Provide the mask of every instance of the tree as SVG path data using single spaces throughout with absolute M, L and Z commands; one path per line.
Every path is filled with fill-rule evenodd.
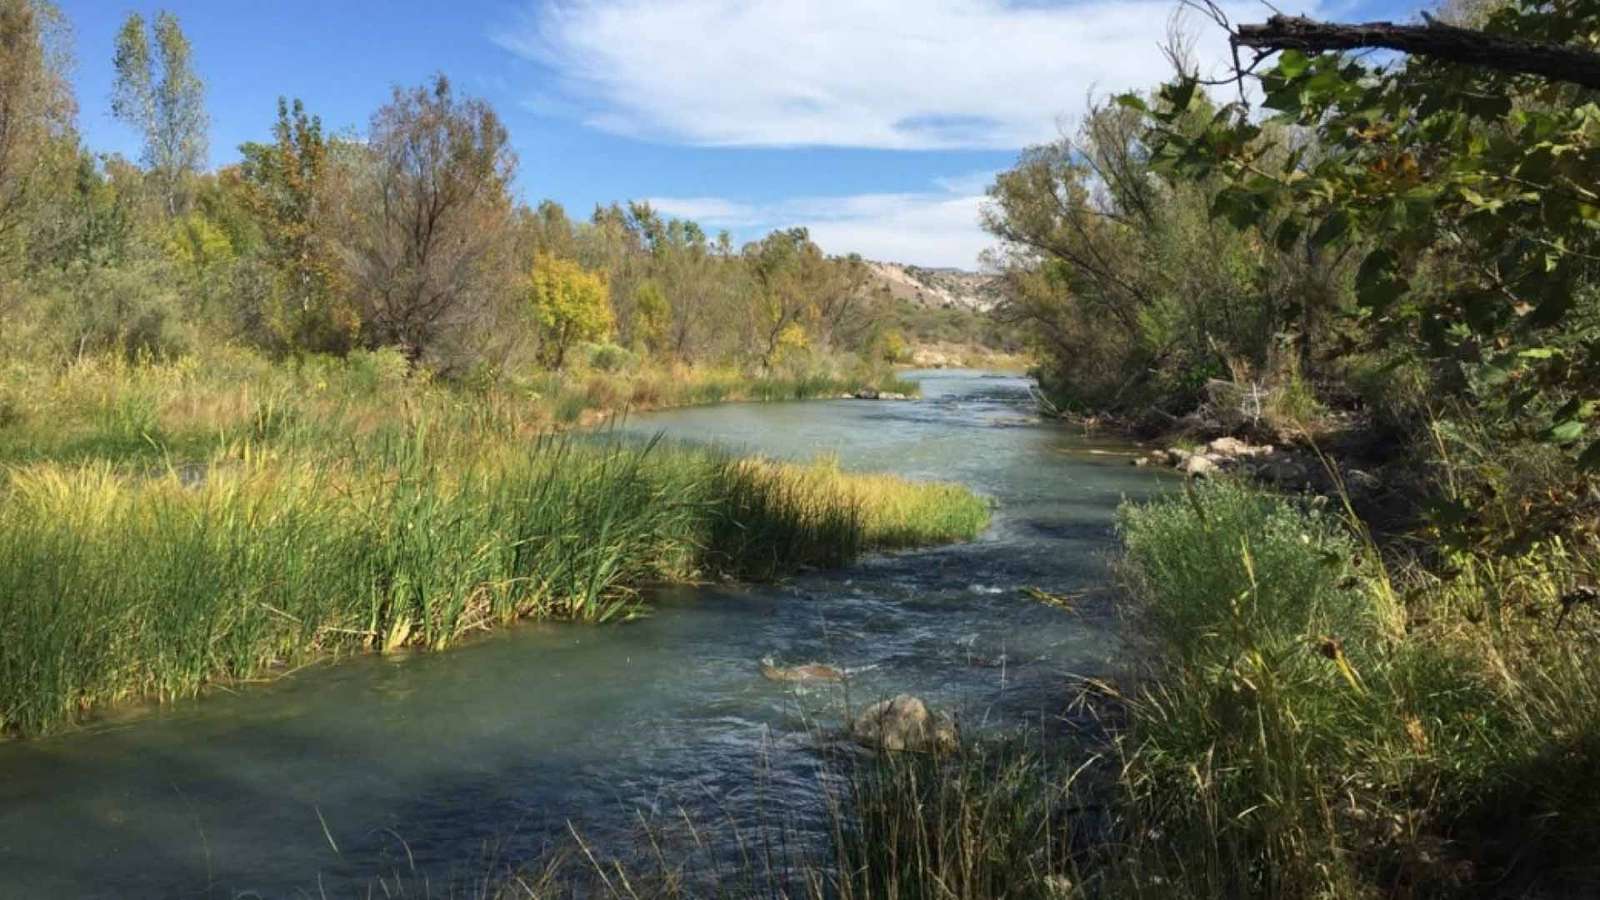
M 177 264 L 181 275 L 202 311 L 209 306 L 213 296 L 220 294 L 222 285 L 226 285 L 225 272 L 235 259 L 234 248 L 227 235 L 219 225 L 202 212 L 194 210 L 173 221 L 168 233 L 165 249 L 170 260 Z
M 804 344 L 805 326 L 816 314 L 814 287 L 819 283 L 827 262 L 805 228 L 793 228 L 773 232 L 761 241 L 745 246 L 744 255 L 755 284 L 755 295 L 751 301 L 755 338 L 762 367 L 770 370 L 782 348 Z
M 51 140 L 63 137 L 70 129 L 74 106 L 65 78 L 66 58 L 62 48 L 59 13 L 51 6 L 38 0 L 0 0 L 0 246 L 13 249 L 20 241 L 20 230 L 34 178 Z
M 1260 154 L 1262 120 L 1240 101 L 1219 112 L 1199 132 L 1172 127 L 1200 98 L 1194 78 L 1184 77 L 1162 89 L 1169 108 L 1147 111 L 1161 133 L 1152 154 L 1173 177 L 1213 177 L 1226 182 L 1214 206 L 1219 216 L 1242 228 L 1262 228 L 1269 214 L 1280 219 L 1270 230 L 1279 246 L 1305 245 L 1311 253 L 1349 252 L 1361 261 L 1353 282 L 1367 348 L 1422 368 L 1430 375 L 1429 405 L 1452 407 L 1508 445 L 1531 440 L 1567 449 L 1582 469 L 1600 466 L 1600 198 L 1600 109 L 1595 91 L 1485 65 L 1459 65 L 1437 56 L 1415 56 L 1398 65 L 1288 49 L 1260 79 L 1264 105 L 1307 137 L 1317 151 L 1271 161 Z M 1600 41 L 1600 0 L 1547 0 L 1510 4 L 1486 16 L 1484 32 L 1512 42 L 1558 44 L 1585 54 Z M 1532 500 L 1516 513 L 1518 540 L 1531 540 L 1540 533 Z M 1566 504 L 1560 492 L 1549 491 L 1551 507 Z M 1124 97 L 1124 105 L 1144 110 L 1142 99 Z
M 670 305 L 666 294 L 658 281 L 652 278 L 647 278 L 639 283 L 634 292 L 633 310 L 634 314 L 633 332 L 635 342 L 645 349 L 657 352 L 662 346 L 671 314 Z
M 370 344 L 399 346 L 414 364 L 448 333 L 459 333 L 492 317 L 497 291 L 502 283 L 511 208 L 507 187 L 515 172 L 515 159 L 508 146 L 508 134 L 493 109 L 484 100 L 456 98 L 447 79 L 440 74 L 429 86 L 394 91 L 392 100 L 374 115 L 345 249 L 353 287 L 361 304 L 365 333 Z
M 273 289 L 266 299 L 263 319 L 280 350 L 344 353 L 353 347 L 361 320 L 343 296 L 336 254 L 328 237 L 331 169 L 328 144 L 319 118 L 307 115 L 299 99 L 290 104 L 280 97 L 273 144 L 244 144 L 241 171 L 244 202 L 260 227 L 267 261 L 273 271 Z
M 1258 235 L 1241 233 L 1209 215 L 1219 183 L 1205 178 L 1161 179 L 1153 168 L 1149 143 L 1153 133 L 1143 113 L 1113 104 L 1092 109 L 1075 136 L 1025 151 L 1015 167 L 997 177 L 984 212 L 984 226 L 1002 242 L 991 258 L 1008 287 L 999 315 L 1027 329 L 1042 360 L 1041 385 L 1057 404 L 1071 409 L 1141 414 L 1152 407 L 1173 415 L 1190 412 L 1201 399 L 1208 377 L 1225 374 L 1230 359 L 1264 368 L 1276 337 L 1300 316 L 1280 301 L 1290 295 L 1315 312 L 1327 260 L 1300 279 L 1308 289 L 1285 292 L 1268 290 L 1271 280 L 1284 280 L 1299 263 L 1274 252 Z M 1209 120 L 1199 101 L 1193 114 L 1174 122 L 1174 128 L 1194 130 Z
M 568 350 L 579 341 L 600 341 L 609 335 L 614 325 L 607 280 L 603 274 L 586 270 L 575 261 L 541 254 L 536 257 L 529 277 L 528 300 L 541 332 L 540 358 L 545 365 L 557 369 L 563 367 Z
M 209 120 L 204 107 L 204 83 L 193 70 L 191 46 L 174 15 L 163 10 L 155 17 L 153 53 L 144 20 L 137 12 L 129 15 L 117 36 L 114 61 L 116 76 L 112 101 L 112 114 L 143 134 L 143 162 L 155 176 L 168 216 L 177 216 L 187 208 L 187 180 L 201 169 L 206 161 Z
M 863 325 L 860 314 L 861 305 L 872 272 L 859 254 L 853 253 L 845 257 L 829 260 L 825 283 L 818 286 L 816 297 L 818 328 L 829 346 L 838 348 L 860 338 Z

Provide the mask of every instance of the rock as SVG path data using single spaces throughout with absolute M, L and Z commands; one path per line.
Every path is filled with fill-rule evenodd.
M 1181 468 L 1188 460 L 1193 455 L 1189 451 L 1174 447 L 1165 451 L 1167 463 L 1172 466 Z
M 1278 454 L 1265 460 L 1255 471 L 1256 477 L 1278 486 L 1285 486 L 1302 484 L 1307 480 L 1308 472 L 1305 466 L 1287 454 Z
M 834 667 L 818 663 L 811 663 L 790 667 L 782 667 L 775 664 L 774 660 L 769 657 L 761 660 L 760 666 L 762 675 L 769 680 L 785 682 L 828 681 L 843 681 L 844 672 Z
M 1272 445 L 1252 445 L 1238 438 L 1225 436 L 1213 440 L 1206 446 L 1210 454 L 1219 456 L 1229 459 L 1244 459 L 1271 455 L 1276 451 Z
M 1370 495 L 1378 492 L 1382 487 L 1381 479 L 1365 470 L 1351 469 L 1344 473 L 1345 484 L 1353 493 Z
M 1188 457 L 1179 468 L 1183 473 L 1192 477 L 1206 477 L 1216 473 L 1219 468 L 1216 458 L 1205 455 L 1195 454 Z
M 955 750 L 958 744 L 958 734 L 953 718 L 942 712 L 931 711 L 921 699 L 906 693 L 866 707 L 850 725 L 851 738 L 865 746 L 891 751 L 943 753 Z
M 1149 465 L 1151 461 L 1149 457 L 1144 457 L 1136 457 L 1130 460 L 1130 464 L 1136 467 L 1145 467 Z
M 866 388 L 857 391 L 854 395 L 856 399 L 871 400 L 875 400 L 880 399 L 880 393 L 877 389 Z
M 1208 449 L 1211 453 L 1227 457 L 1237 457 L 1251 454 L 1253 448 L 1248 444 L 1237 438 L 1224 436 L 1215 439 L 1208 444 Z
M 878 399 L 883 400 L 908 400 L 909 398 L 907 394 L 895 392 L 880 393 Z

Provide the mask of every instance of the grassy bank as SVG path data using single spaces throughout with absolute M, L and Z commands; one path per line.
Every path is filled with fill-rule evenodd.
M 1096 681 L 1085 694 L 1086 707 L 1102 715 L 1098 737 L 1072 747 L 978 749 L 957 763 L 904 762 L 859 776 L 842 809 L 841 858 L 850 862 L 845 893 L 880 896 L 1183 898 L 1588 897 L 1599 891 L 1600 783 L 1593 763 L 1600 748 L 1600 630 L 1592 595 L 1580 588 L 1595 572 L 1595 559 L 1552 541 L 1514 557 L 1459 554 L 1432 571 L 1384 557 L 1345 519 L 1310 503 L 1221 482 L 1122 510 L 1133 664 L 1116 686 Z
M 1343 522 L 1287 499 L 1218 484 L 1192 494 L 1124 511 L 1127 569 L 1152 664 L 1141 691 L 1128 700 L 1129 725 L 1119 746 L 1125 758 L 1124 815 L 1143 832 L 1163 835 L 1136 845 L 1131 885 L 1157 896 L 1588 896 L 1600 887 L 1592 850 L 1600 836 L 1600 784 L 1592 764 L 1600 744 L 1600 652 L 1593 613 L 1579 586 L 1593 576 L 1594 561 L 1555 541 L 1535 546 L 1517 557 L 1458 554 L 1432 571 L 1384 559 Z
M 339 444 L 352 448 L 376 436 L 405 430 L 413 418 L 423 415 L 448 431 L 485 430 L 499 437 L 533 438 L 552 429 L 593 424 L 615 413 L 721 402 L 793 400 L 832 397 L 865 387 L 914 394 L 916 385 L 896 378 L 887 368 L 863 369 L 821 358 L 808 368 L 760 374 L 716 367 L 575 367 L 563 372 L 536 372 L 516 378 L 444 383 L 412 369 L 396 351 L 358 352 L 343 360 L 319 357 L 276 364 L 246 348 L 220 347 L 170 362 L 135 364 L 118 355 L 92 355 L 63 366 L 0 362 L 0 460 L 206 460 L 218 454 L 238 456 L 240 449 L 325 452 Z
M 83 362 L 57 373 L 9 372 L 8 417 L 0 431 L 0 635 L 0 732 L 36 735 L 118 701 L 191 696 L 209 683 L 249 680 L 320 658 L 401 647 L 443 648 L 470 632 L 527 617 L 607 622 L 636 613 L 642 589 L 653 583 L 725 576 L 766 579 L 803 565 L 836 566 L 867 550 L 970 538 L 988 521 L 986 504 L 962 488 L 845 473 L 829 462 L 804 465 L 734 459 L 714 451 L 581 436 L 549 438 L 546 407 L 495 392 L 474 395 L 384 370 L 379 356 L 281 369 L 240 353 L 210 358 L 207 365 L 130 366 L 107 358 Z

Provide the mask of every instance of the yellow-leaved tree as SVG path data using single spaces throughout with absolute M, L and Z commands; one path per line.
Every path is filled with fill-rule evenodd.
M 541 331 L 540 357 L 544 365 L 560 369 L 572 344 L 582 341 L 598 341 L 609 337 L 614 325 L 607 280 L 603 273 L 587 271 L 575 261 L 541 253 L 536 255 L 530 278 L 529 299 L 535 319 Z

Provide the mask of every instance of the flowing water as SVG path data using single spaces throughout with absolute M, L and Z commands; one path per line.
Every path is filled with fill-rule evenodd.
M 363 659 L 308 670 L 274 683 L 148 711 L 51 739 L 0 744 L 0 897 L 351 896 L 359 885 L 400 868 L 440 879 L 481 870 L 486 849 L 502 859 L 525 859 L 566 840 L 570 826 L 603 848 L 617 850 L 651 816 L 741 820 L 762 808 L 787 810 L 802 827 L 817 814 L 818 731 L 837 726 L 850 707 L 906 690 L 958 713 L 965 730 L 1003 729 L 1051 719 L 1067 700 L 1067 675 L 1104 672 L 1116 652 L 1108 595 L 1091 593 L 1070 613 L 1021 597 L 1024 586 L 1060 593 L 1103 585 L 1115 506 L 1156 484 L 1112 443 L 1087 438 L 1033 416 L 1024 379 L 970 372 L 919 372 L 925 400 L 718 406 L 637 416 L 625 428 L 797 459 L 833 453 L 845 467 L 964 482 L 996 501 L 995 524 L 974 544 L 872 557 L 842 571 L 810 573 L 777 585 L 671 589 L 657 598 L 653 616 L 621 627 L 533 626 L 514 628 L 446 653 Z M 845 686 L 798 687 L 761 679 L 757 660 L 768 655 L 786 663 L 827 662 L 852 673 Z

